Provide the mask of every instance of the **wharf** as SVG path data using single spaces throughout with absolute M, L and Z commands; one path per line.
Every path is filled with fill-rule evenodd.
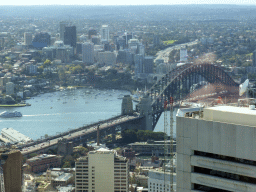
M 15 104 L 11 105 L 0 105 L 0 107 L 23 107 L 28 105 L 25 104 Z
M 7 143 L 12 142 L 6 138 L 4 138 L 1 134 L 0 136 L 0 140 L 4 142 L 5 143 Z

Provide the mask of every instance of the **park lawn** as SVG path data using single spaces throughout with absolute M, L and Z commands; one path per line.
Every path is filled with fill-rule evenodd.
M 174 44 L 173 43 L 177 41 L 178 40 L 170 40 L 166 41 L 164 41 L 162 42 L 166 45 Z

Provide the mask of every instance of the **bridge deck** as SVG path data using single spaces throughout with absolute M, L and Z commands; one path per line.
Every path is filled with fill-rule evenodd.
M 137 116 L 129 116 L 125 115 L 127 116 L 119 116 L 119 118 L 104 121 L 103 123 L 99 122 L 98 124 L 92 124 L 91 126 L 87 126 L 87 127 L 83 129 L 79 129 L 76 131 L 63 136 L 52 139 L 50 139 L 46 141 L 38 143 L 34 143 L 34 144 L 28 147 L 22 148 L 21 152 L 23 155 L 27 155 L 34 152 L 41 150 L 45 148 L 48 148 L 57 144 L 59 139 L 63 139 L 64 138 L 70 141 L 80 137 L 83 136 L 93 133 L 97 132 L 97 128 L 99 124 L 99 130 L 104 130 L 114 126 L 116 126 L 126 122 L 140 118 L 142 117 Z

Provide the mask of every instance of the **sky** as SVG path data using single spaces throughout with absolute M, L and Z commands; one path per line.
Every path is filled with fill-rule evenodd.
M 169 4 L 167 5 L 184 4 L 228 4 L 247 5 L 256 5 L 256 0 L 156 0 L 104 0 L 45 0 L 41 1 L 33 0 L 13 0 L 5 1 L 7 0 L 2 0 L 0 4 L 1 5 L 158 5 L 165 4 L 163 5 Z

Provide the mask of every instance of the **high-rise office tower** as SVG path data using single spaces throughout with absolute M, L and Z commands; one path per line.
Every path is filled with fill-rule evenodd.
M 32 45 L 32 33 L 30 32 L 25 32 L 24 35 L 24 41 L 25 45 Z
M 143 68 L 144 56 L 141 54 L 137 54 L 134 56 L 135 70 L 135 75 L 137 76 L 141 73 L 143 73 Z
M 123 37 L 124 40 L 125 38 L 125 46 L 129 45 L 128 44 L 128 41 L 131 39 L 133 39 L 133 34 L 132 33 L 130 34 L 125 33 L 122 37 Z
M 60 22 L 60 40 L 64 41 L 64 37 L 65 27 L 69 25 L 69 23 L 65 21 L 61 21 L 63 22 Z
M 88 32 L 88 38 L 91 39 L 91 37 L 95 35 L 96 36 L 97 35 L 97 31 L 95 29 L 91 28 L 90 28 Z
M 51 37 L 48 33 L 44 33 L 43 32 L 36 34 L 32 42 L 33 47 L 40 49 L 42 49 L 44 47 L 50 46 L 51 42 Z
M 84 192 L 82 191 L 95 192 L 101 191 L 110 192 L 129 192 L 128 183 L 128 173 L 129 175 L 128 166 L 128 161 L 125 157 L 121 157 L 117 155 L 115 151 L 104 149 L 102 148 L 96 151 L 92 151 L 88 153 L 88 156 L 82 157 L 77 160 L 75 165 L 76 169 L 75 182 L 76 192 Z
M 187 49 L 185 47 L 181 47 L 180 50 L 180 61 L 182 62 L 186 62 L 187 60 Z
M 92 64 L 94 61 L 94 44 L 89 42 L 85 42 L 87 43 L 83 43 L 82 46 L 82 60 L 83 62 Z
M 159 35 L 155 35 L 154 33 L 153 40 L 153 45 L 156 46 L 160 44 L 160 40 Z
M 144 66 L 143 71 L 145 73 L 153 73 L 154 66 L 153 61 L 153 57 L 151 56 L 148 56 L 144 57 L 144 63 L 143 68 Z
M 64 36 L 64 43 L 65 45 L 69 45 L 74 48 L 76 48 L 77 37 L 76 32 L 76 26 L 67 26 L 65 27 Z
M 109 29 L 108 25 L 102 25 L 101 32 L 101 40 L 102 42 L 106 42 L 109 41 Z
M 0 177 L 4 176 L 3 177 L 4 185 L 1 183 L 0 187 L 0 191 L 11 192 L 21 192 L 22 178 L 22 153 L 21 155 L 20 151 L 7 151 L 1 150 L 0 153 L 0 165 L 2 170 L 1 173 Z M 2 191 L 1 187 L 4 186 L 5 189 L 3 190 Z M 2 183 L 2 179 L 1 177 L 1 181 Z
M 220 106 L 212 107 L 201 109 L 195 108 L 180 110 L 176 117 L 177 149 L 177 192 L 192 191 L 220 191 L 224 192 L 235 191 L 248 191 L 252 192 L 256 191 L 256 177 L 255 173 L 256 167 L 256 142 L 255 138 L 256 134 L 256 116 L 255 105 L 248 107 L 241 107 L 225 106 Z

